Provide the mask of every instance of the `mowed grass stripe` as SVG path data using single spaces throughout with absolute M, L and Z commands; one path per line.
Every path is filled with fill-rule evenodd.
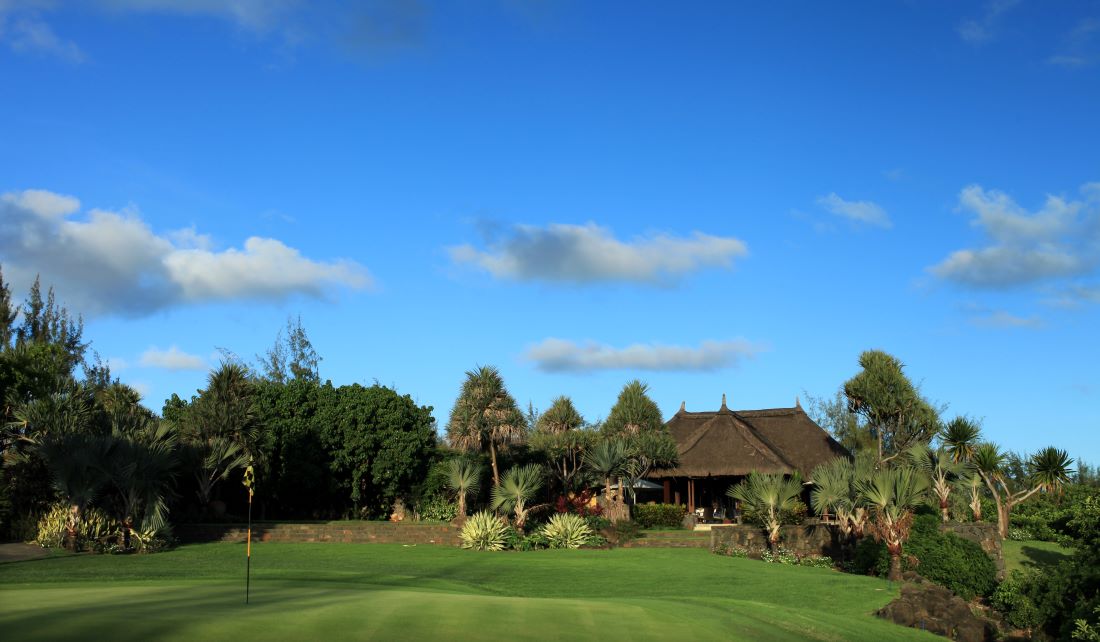
M 253 605 L 243 605 L 243 547 L 233 544 L 192 545 L 154 556 L 79 556 L 0 564 L 0 625 L 7 639 L 237 639 L 577 639 L 581 640 L 736 639 L 815 639 L 828 640 L 935 639 L 917 631 L 899 628 L 870 615 L 896 593 L 887 582 L 819 569 L 803 569 L 722 557 L 691 549 L 651 549 L 480 554 L 446 547 L 403 547 L 398 545 L 264 544 L 254 548 Z

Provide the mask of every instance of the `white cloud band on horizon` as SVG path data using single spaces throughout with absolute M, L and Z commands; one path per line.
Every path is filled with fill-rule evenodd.
M 884 209 L 879 205 L 870 201 L 847 201 L 833 191 L 827 195 L 819 197 L 816 203 L 830 213 L 858 223 L 863 223 L 885 228 L 892 228 L 892 222 Z
M 199 370 L 205 370 L 207 366 L 206 360 L 199 356 L 186 353 L 179 349 L 176 345 L 172 345 L 168 349 L 164 350 L 155 347 L 151 347 L 141 354 L 139 361 L 140 366 L 164 369 L 174 371 Z
M 745 358 L 751 358 L 762 351 L 761 347 L 743 339 L 723 341 L 702 341 L 698 347 L 677 346 L 658 344 L 635 344 L 622 348 L 591 342 L 578 343 L 573 341 L 551 337 L 529 347 L 524 355 L 525 359 L 535 363 L 538 369 L 547 372 L 587 372 L 601 370 L 697 371 L 711 371 L 736 365 Z
M 211 250 L 211 240 L 192 229 L 161 235 L 156 234 L 134 209 L 119 212 L 91 209 L 85 217 L 74 218 L 80 207 L 79 199 L 42 190 L 0 194 L 0 248 L 5 276 L 17 284 L 27 285 L 38 274 L 57 289 L 59 296 L 78 311 L 89 314 L 143 315 L 178 305 L 243 299 L 260 300 L 281 300 L 293 295 L 319 297 L 336 287 L 359 289 L 372 285 L 372 278 L 367 269 L 352 260 L 314 261 L 274 238 L 249 237 L 240 249 Z
M 517 225 L 507 228 L 502 239 L 489 243 L 489 249 L 479 250 L 468 244 L 448 248 L 452 262 L 480 268 L 496 278 L 520 281 L 542 281 L 581 284 L 615 281 L 649 284 L 666 284 L 698 270 L 709 267 L 731 268 L 735 259 L 747 256 L 747 245 L 737 238 L 713 236 L 697 232 L 686 238 L 659 234 L 622 241 L 615 238 L 609 229 L 592 223 L 584 225 L 550 224 L 544 227 Z

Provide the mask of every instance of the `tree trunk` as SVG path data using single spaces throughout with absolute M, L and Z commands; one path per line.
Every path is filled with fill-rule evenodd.
M 1009 508 L 1000 502 L 997 502 L 998 531 L 1003 539 L 1008 538 L 1009 520 Z
M 491 440 L 490 442 L 491 467 L 494 481 L 494 486 L 499 486 L 499 475 L 497 463 L 497 458 L 495 445 Z
M 948 500 L 945 498 L 940 498 L 940 505 L 942 522 L 946 524 L 949 520 L 949 515 Z
M 892 550 L 890 554 L 891 555 L 888 579 L 892 581 L 901 581 L 902 577 L 901 552 L 894 553 Z

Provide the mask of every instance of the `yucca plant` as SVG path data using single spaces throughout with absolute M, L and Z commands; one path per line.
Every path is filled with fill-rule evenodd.
M 505 548 L 505 539 L 508 528 L 506 523 L 500 518 L 488 511 L 480 511 L 471 516 L 464 524 L 460 534 L 462 548 L 483 551 L 499 551 Z
M 594 533 L 584 519 L 578 515 L 571 513 L 559 513 L 551 517 L 548 523 L 541 528 L 541 532 L 547 540 L 549 548 L 558 549 L 577 549 L 588 541 Z
M 458 516 L 461 520 L 466 518 L 466 501 L 468 496 L 477 494 L 480 486 L 483 467 L 479 464 L 463 458 L 454 458 L 447 463 L 445 485 L 455 494 L 458 506 Z
M 861 480 L 856 484 L 862 499 L 872 510 L 871 530 L 876 540 L 884 542 L 891 557 L 890 563 L 889 578 L 896 581 L 901 579 L 901 558 L 904 544 L 908 538 L 914 515 L 912 510 L 924 500 L 929 486 L 928 477 L 919 471 L 907 465 L 875 471 L 867 480 Z
M 953 461 L 958 462 L 970 461 L 973 457 L 980 437 L 980 428 L 977 423 L 965 417 L 956 417 L 944 426 L 939 435 L 940 441 L 951 457 Z
M 797 472 L 789 477 L 779 474 L 760 474 L 753 471 L 747 478 L 727 491 L 728 496 L 741 502 L 745 507 L 758 513 L 763 520 L 768 537 L 769 548 L 775 549 L 778 544 L 781 524 L 781 512 L 794 509 L 797 505 L 802 488 L 801 476 Z
M 501 510 L 514 512 L 514 524 L 516 528 L 522 531 L 531 508 L 527 504 L 543 486 L 543 468 L 535 463 L 509 469 L 502 478 L 500 484 L 492 488 L 492 507 L 496 510 Z

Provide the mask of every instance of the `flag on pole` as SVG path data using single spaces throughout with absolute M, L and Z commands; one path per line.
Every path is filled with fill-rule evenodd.
M 246 555 L 246 604 L 249 604 L 250 582 L 251 537 L 251 512 L 255 481 L 253 467 L 251 464 L 246 467 L 242 483 L 248 489 L 248 521 L 247 532 Z

